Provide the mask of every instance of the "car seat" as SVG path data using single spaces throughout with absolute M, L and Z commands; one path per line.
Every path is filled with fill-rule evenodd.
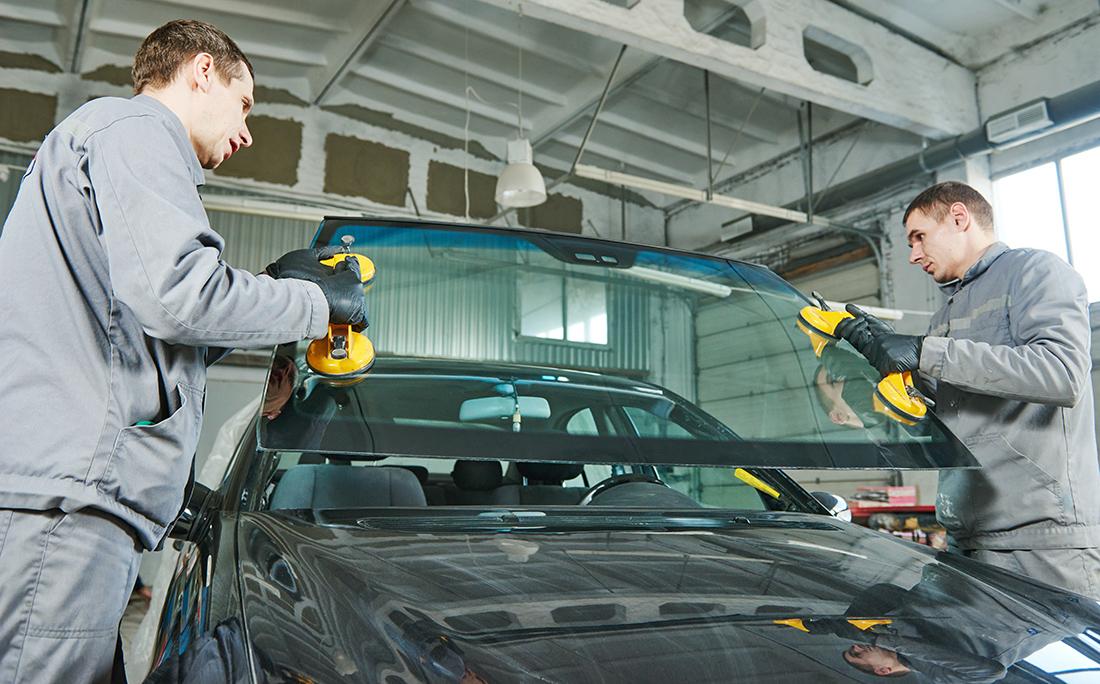
M 426 506 L 425 494 L 415 474 L 404 468 L 380 466 L 355 466 L 335 464 L 295 466 L 286 472 L 276 487 L 269 506 L 270 510 L 291 509 L 326 509 L 389 506 Z
M 447 490 L 447 503 L 453 505 L 517 505 L 521 502 L 518 487 L 502 486 L 503 480 L 501 464 L 497 461 L 456 460 L 451 474 L 455 487 Z
M 509 485 L 519 490 L 520 504 L 525 505 L 577 505 L 588 488 L 575 487 L 565 488 L 562 483 L 580 476 L 584 468 L 584 464 L 576 463 L 544 463 L 520 462 L 515 465 L 526 481 L 525 486 Z

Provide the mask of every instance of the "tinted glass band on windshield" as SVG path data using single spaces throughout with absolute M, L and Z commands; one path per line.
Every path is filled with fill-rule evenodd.
M 372 259 L 378 272 L 366 295 L 371 325 L 366 331 L 379 356 L 370 372 L 355 378 L 332 379 L 316 373 L 305 362 L 307 343 L 281 346 L 276 352 L 259 430 L 263 449 L 341 454 L 364 459 L 392 455 L 472 459 L 810 468 L 943 468 L 976 466 L 971 454 L 932 416 L 909 424 L 883 413 L 875 399 L 876 373 L 844 343 L 834 344 L 821 357 L 795 321 L 808 300 L 768 269 L 716 258 L 570 236 L 501 229 L 404 222 L 327 219 L 318 234 L 316 245 L 341 245 L 350 237 L 353 249 Z

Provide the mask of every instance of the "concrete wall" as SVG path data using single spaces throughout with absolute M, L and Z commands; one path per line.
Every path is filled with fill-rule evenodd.
M 257 104 L 249 122 L 255 141 L 253 148 L 243 149 L 214 172 L 208 172 L 204 194 L 216 194 L 222 189 L 329 207 L 345 207 L 349 212 L 409 216 L 417 213 L 445 220 L 465 221 L 465 178 L 469 170 L 470 221 L 484 221 L 498 212 L 493 197 L 496 176 L 504 166 L 505 139 L 463 141 L 403 122 L 387 113 L 350 105 L 316 108 L 283 91 L 257 87 Z M 127 67 L 106 67 L 82 76 L 64 73 L 45 60 L 22 60 L 23 55 L 0 55 L 0 145 L 31 152 L 52 126 L 81 104 L 98 96 L 130 96 Z M 599 183 L 581 181 L 556 187 L 544 205 L 518 212 L 504 222 L 565 232 L 593 234 L 652 244 L 664 241 L 664 215 L 643 196 Z M 561 171 L 544 169 L 544 175 L 550 180 Z

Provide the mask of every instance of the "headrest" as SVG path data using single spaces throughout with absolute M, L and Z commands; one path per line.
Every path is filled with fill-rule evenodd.
M 395 466 L 409 471 L 413 473 L 421 486 L 428 484 L 429 475 L 429 471 L 427 467 L 418 465 L 401 465 L 399 466 Z
M 269 508 L 273 510 L 284 509 L 328 509 L 385 506 L 426 506 L 425 494 L 415 476 L 410 472 L 401 468 L 377 466 L 356 466 L 323 464 L 295 466 L 286 471 L 273 492 Z
M 544 463 L 518 462 L 517 468 L 522 476 L 527 479 L 529 484 L 550 484 L 559 485 L 578 476 L 583 472 L 584 464 L 562 463 Z
M 457 460 L 452 471 L 452 478 L 458 488 L 463 490 L 478 491 L 488 491 L 501 486 L 503 478 L 501 464 L 496 461 Z

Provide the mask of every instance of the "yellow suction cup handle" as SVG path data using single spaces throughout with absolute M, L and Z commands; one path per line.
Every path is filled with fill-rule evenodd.
M 804 632 L 809 633 L 809 629 L 805 625 L 802 619 L 798 618 L 792 618 L 790 619 L 779 619 L 773 620 L 773 624 L 791 627 Z
M 354 258 L 359 264 L 361 279 L 364 284 L 370 283 L 374 278 L 376 274 L 376 269 L 374 263 L 367 257 L 361 254 L 355 253 L 339 253 L 328 259 L 323 260 L 319 263 L 335 268 L 336 264 L 349 258 Z
M 320 374 L 333 377 L 345 377 L 364 373 L 372 367 L 375 359 L 375 350 L 371 341 L 363 334 L 352 330 L 350 326 L 334 324 L 329 326 L 328 335 L 324 338 L 313 340 L 307 349 L 306 356 L 307 363 L 311 369 Z
M 839 338 L 835 333 L 836 326 L 844 319 L 853 318 L 852 314 L 842 311 L 826 311 L 814 306 L 806 306 L 801 309 L 796 320 L 797 327 L 810 337 L 811 343 L 816 355 L 820 356 L 827 345 L 836 342 Z
M 910 426 L 915 425 L 926 417 L 927 407 L 924 401 L 915 391 L 915 387 L 910 372 L 898 372 L 888 375 L 879 382 L 874 393 L 873 404 L 876 411 L 884 414 L 894 420 Z
M 883 618 L 883 619 L 849 618 L 847 622 L 862 631 L 866 631 L 872 627 L 882 625 L 888 625 L 892 624 L 892 620 Z

